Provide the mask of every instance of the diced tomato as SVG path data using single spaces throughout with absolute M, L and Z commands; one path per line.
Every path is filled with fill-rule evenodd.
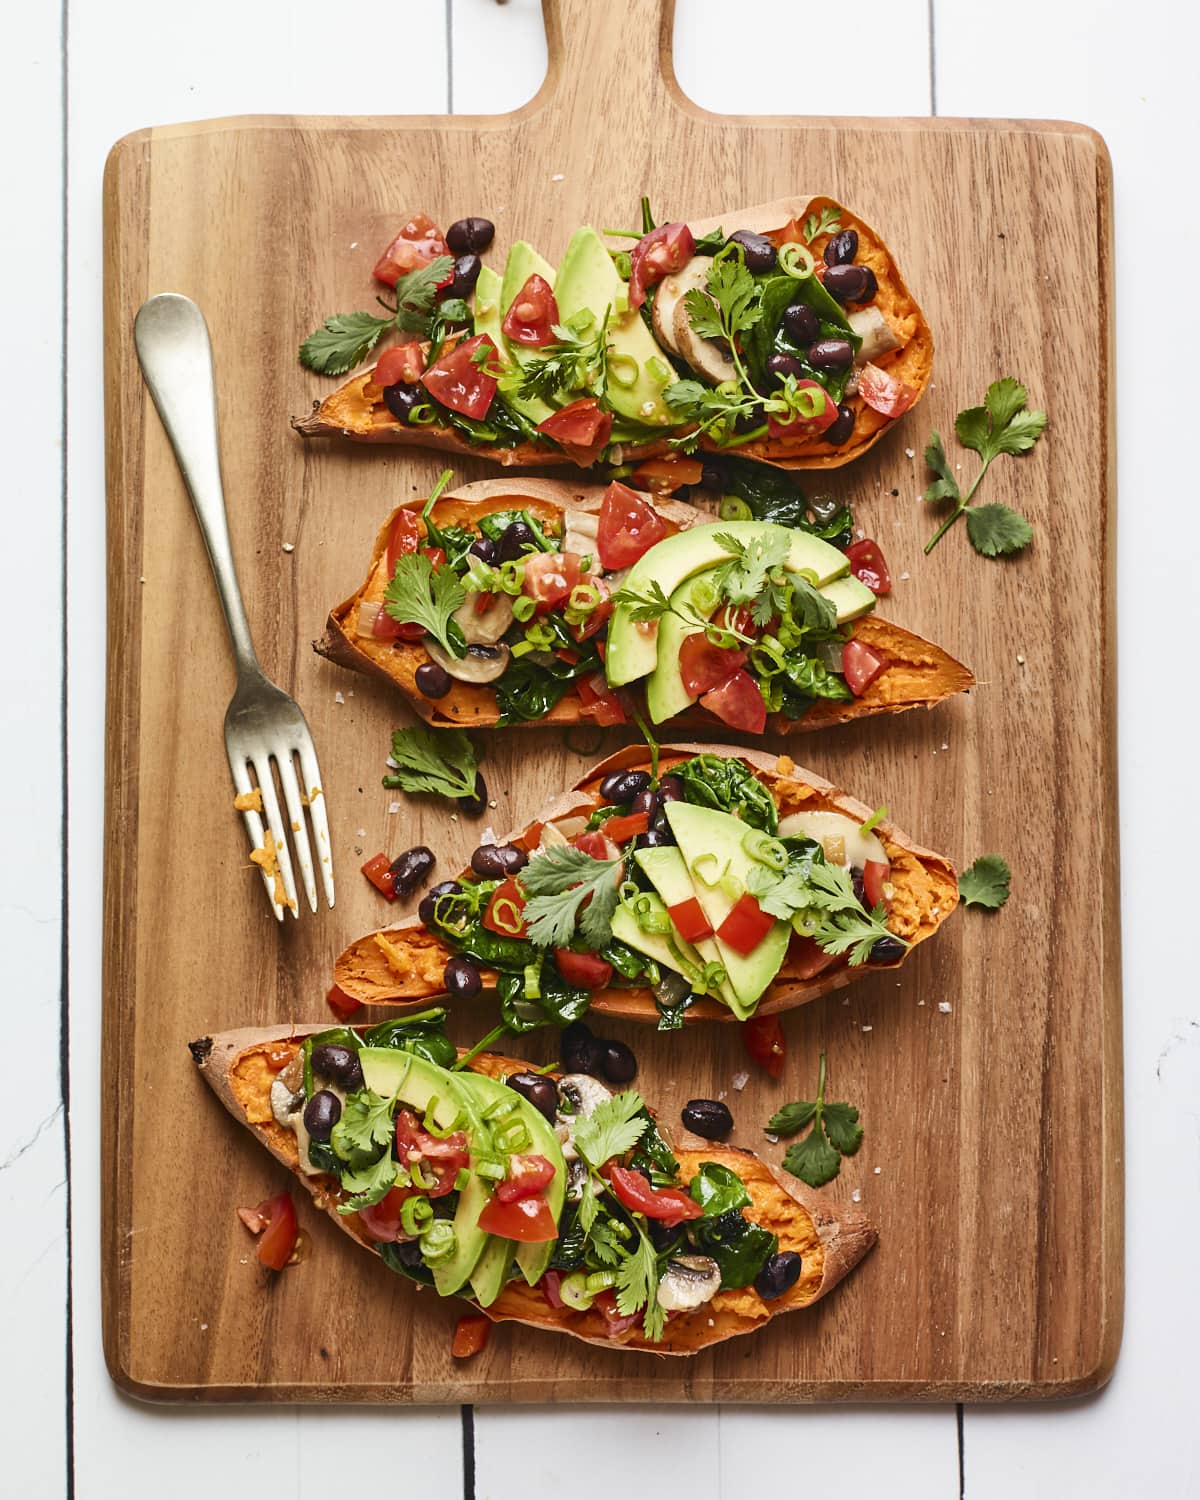
M 372 626 L 372 635 L 374 639 L 415 642 L 421 640 L 426 633 L 425 627 L 415 622 L 400 622 L 393 620 L 384 607 L 380 607 Z
M 511 342 L 529 347 L 543 347 L 555 342 L 554 326 L 559 322 L 558 307 L 551 287 L 543 277 L 535 273 L 528 278 L 513 300 L 502 324 L 502 331 Z
M 359 1222 L 370 1238 L 376 1242 L 389 1243 L 397 1241 L 401 1234 L 401 1207 L 406 1199 L 415 1195 L 417 1190 L 411 1187 L 393 1187 L 379 1203 L 362 1208 L 358 1212 Z
M 597 673 L 591 677 L 579 680 L 576 684 L 576 690 L 582 704 L 582 712 L 596 724 L 603 727 L 625 723 L 627 718 L 624 706 L 617 691 L 610 689 L 604 673 Z
M 766 723 L 766 705 L 755 679 L 742 668 L 719 687 L 708 692 L 700 698 L 701 705 L 731 727 L 756 735 L 763 733 Z
M 256 1213 L 267 1223 L 257 1245 L 257 1257 L 260 1263 L 275 1271 L 280 1271 L 286 1267 L 295 1248 L 298 1235 L 298 1223 L 295 1208 L 290 1195 L 285 1192 L 259 1205 Z
M 480 334 L 455 345 L 422 374 L 421 382 L 434 398 L 443 405 L 468 417 L 481 420 L 487 413 L 497 390 L 497 375 L 491 372 L 498 370 L 496 346 L 488 334 Z
M 509 1165 L 509 1175 L 496 1187 L 495 1196 L 499 1201 L 506 1203 L 533 1196 L 552 1181 L 554 1176 L 554 1166 L 547 1158 L 538 1154 L 511 1155 Z
M 466 1135 L 458 1130 L 443 1138 L 435 1136 L 422 1129 L 412 1112 L 403 1108 L 397 1113 L 395 1125 L 395 1144 L 397 1158 L 401 1165 L 411 1170 L 415 1158 L 419 1158 L 419 1170 L 424 1181 L 419 1190 L 431 1198 L 441 1197 L 453 1190 L 459 1171 L 468 1165 L 469 1153 Z M 435 1181 L 428 1185 L 431 1176 Z
M 694 254 L 695 242 L 690 228 L 684 223 L 672 223 L 659 227 L 642 238 L 630 253 L 629 303 L 634 308 L 640 308 L 646 300 L 646 289 L 660 282 L 669 274 L 683 269 Z
M 698 900 L 693 897 L 668 907 L 668 914 L 674 926 L 684 940 L 693 944 L 712 935 L 713 929 Z
M 603 411 L 595 398 L 585 397 L 571 402 L 539 424 L 537 430 L 555 441 L 578 463 L 585 466 L 592 463 L 609 441 L 613 420 L 611 413 Z
M 611 1289 L 605 1289 L 594 1298 L 592 1308 L 603 1315 L 605 1322 L 605 1333 L 610 1338 L 617 1338 L 643 1320 L 644 1314 L 641 1310 L 624 1315 L 619 1311 L 614 1294 Z
M 391 861 L 387 853 L 380 853 L 367 860 L 361 867 L 362 872 L 376 889 L 390 901 L 396 899 L 395 881 L 390 869 Z
M 909 411 L 919 395 L 917 388 L 902 381 L 874 364 L 868 363 L 860 370 L 858 380 L 858 392 L 865 404 L 886 417 L 894 419 Z
M 577 953 L 565 948 L 555 948 L 554 953 L 556 965 L 564 981 L 569 985 L 591 991 L 596 991 L 606 988 L 611 980 L 613 972 L 612 965 L 592 953 Z
M 456 1324 L 451 1347 L 452 1357 L 461 1359 L 473 1357 L 485 1348 L 489 1340 L 491 1328 L 491 1321 L 487 1316 L 474 1314 L 460 1317 Z
M 477 1222 L 480 1229 L 497 1236 L 525 1243 L 540 1243 L 556 1239 L 558 1231 L 554 1216 L 545 1198 L 541 1196 L 528 1197 L 507 1204 L 494 1195 L 481 1212 Z
M 573 588 L 581 582 L 581 555 L 573 552 L 561 553 L 535 552 L 525 555 L 523 593 L 537 602 L 537 614 L 544 614 L 565 605 Z
M 737 632 L 741 635 L 756 637 L 759 629 L 754 623 L 751 611 L 748 607 L 725 604 L 720 607 L 714 616 L 712 623 L 718 628 Z
M 598 860 L 606 860 L 615 859 L 620 853 L 618 846 L 609 839 L 602 830 L 591 830 L 578 835 L 573 841 L 574 847 Z
M 713 645 L 701 630 L 684 638 L 679 654 L 679 664 L 683 685 L 693 699 L 720 687 L 745 665 L 748 654 L 742 650 Z
M 851 638 L 844 646 L 842 671 L 848 685 L 856 697 L 860 697 L 870 685 L 884 670 L 887 664 L 884 658 L 871 648 L 855 638 Z
M 326 997 L 326 1003 L 336 1016 L 344 1020 L 354 1015 L 361 1007 L 361 1003 L 349 996 L 339 987 L 335 985 L 328 990 Z
M 756 898 L 749 892 L 744 891 L 716 932 L 720 940 L 739 954 L 745 956 L 754 951 L 771 930 L 776 919 L 762 910 Z
M 603 629 L 612 613 L 613 607 L 610 587 L 602 577 L 588 574 L 581 577 L 580 583 L 594 588 L 599 596 L 598 601 L 592 611 L 577 625 L 568 626 L 572 635 L 578 641 L 582 642 L 590 638 Z
M 883 887 L 889 880 L 891 867 L 889 862 L 868 860 L 864 863 L 863 872 L 864 891 L 867 907 L 872 910 L 879 905 L 887 905 Z
M 654 1189 L 639 1172 L 614 1165 L 610 1173 L 610 1181 L 614 1192 L 621 1203 L 632 1211 L 644 1214 L 648 1218 L 671 1225 L 701 1217 L 704 1209 L 685 1192 L 674 1188 Z
M 446 559 L 445 550 L 439 546 L 433 547 L 421 547 L 420 552 L 430 563 L 434 569 L 444 566 Z
M 644 812 L 611 818 L 604 824 L 604 833 L 619 846 L 638 836 L 647 832 L 649 825 L 649 814 Z
M 597 548 L 600 561 L 604 568 L 613 571 L 628 567 L 636 562 L 654 545 L 666 536 L 666 525 L 655 509 L 639 494 L 615 480 L 607 488 L 601 506 L 598 525 Z
M 891 581 L 888 566 L 878 543 L 871 539 L 867 538 L 856 542 L 847 548 L 845 554 L 850 563 L 851 573 L 876 594 L 882 596 L 889 594 L 891 590 Z
M 414 384 L 419 380 L 424 368 L 424 357 L 421 344 L 416 339 L 388 348 L 379 358 L 372 375 L 373 383 L 383 388 L 398 383 Z
M 771 438 L 803 439 L 820 434 L 837 420 L 837 404 L 818 382 L 801 378 L 797 383 L 799 391 L 810 391 L 815 407 L 815 414 L 810 418 L 797 417 L 791 421 L 781 421 L 768 413 L 768 427 Z
M 419 520 L 415 512 L 406 508 L 401 508 L 395 515 L 389 532 L 386 557 L 387 563 L 387 577 L 390 582 L 395 570 L 396 563 L 401 556 L 415 553 L 420 545 L 421 531 Z
M 811 979 L 838 962 L 837 956 L 826 953 L 812 937 L 793 932 L 789 942 L 785 963 L 789 978 Z
M 635 485 L 656 494 L 670 494 L 681 487 L 700 484 L 703 473 L 703 465 L 699 460 L 683 458 L 648 459 L 636 467 L 630 477 Z
M 524 894 L 514 879 L 508 878 L 493 892 L 481 923 L 491 931 L 506 937 L 524 937 L 527 929 L 523 913 L 525 904 Z
M 744 1048 L 751 1060 L 763 1068 L 773 1078 L 779 1078 L 782 1073 L 786 1055 L 786 1044 L 781 1024 L 777 1016 L 754 1016 L 744 1023 L 741 1029 Z
M 375 278 L 393 288 L 402 277 L 418 267 L 448 253 L 447 247 L 439 229 L 425 213 L 416 213 L 407 221 L 376 263 L 373 273 Z M 454 278 L 451 270 L 444 285 Z

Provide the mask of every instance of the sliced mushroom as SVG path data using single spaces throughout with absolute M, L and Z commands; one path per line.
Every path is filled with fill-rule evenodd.
M 539 846 L 544 849 L 548 849 L 556 847 L 566 847 L 569 841 L 554 823 L 546 823 L 542 829 L 539 841 Z
M 571 1107 L 571 1112 L 564 1115 L 560 1108 L 559 1117 L 569 1123 L 579 1116 L 588 1116 L 600 1105 L 612 1097 L 611 1092 L 604 1084 L 587 1074 L 566 1074 L 558 1082 L 560 1100 Z
M 469 644 L 464 658 L 457 658 L 444 651 L 436 641 L 426 636 L 424 644 L 431 658 L 457 680 L 472 684 L 485 684 L 497 680 L 508 667 L 511 654 L 508 647 L 502 644 L 487 645 Z
M 295 1092 L 282 1076 L 277 1076 L 272 1082 L 270 1093 L 270 1102 L 272 1113 L 277 1123 L 287 1130 L 293 1128 L 295 1115 L 302 1109 L 305 1102 L 303 1087 Z
M 652 313 L 652 320 L 657 340 L 673 354 L 679 355 L 681 351 L 676 341 L 675 325 L 676 311 L 687 291 L 695 288 L 704 289 L 713 263 L 710 257 L 694 256 L 679 272 L 669 275 L 661 282 L 655 295 Z
M 581 554 L 595 553 L 599 521 L 598 513 L 569 508 L 565 513 L 565 533 L 562 547 L 564 552 L 573 552 Z
M 513 621 L 513 601 L 507 593 L 499 592 L 489 596 L 488 607 L 481 612 L 477 610 L 478 594 L 471 592 L 452 617 L 459 625 L 468 644 L 492 645 L 499 641 Z
M 677 306 L 675 316 L 675 333 L 681 356 L 695 372 L 714 385 L 737 378 L 737 371 L 727 347 L 723 342 L 702 338 L 692 330 L 688 308 L 682 299 Z
M 857 366 L 873 361 L 884 354 L 901 347 L 903 342 L 896 334 L 884 315 L 876 306 L 871 305 L 849 314 L 847 320 L 852 330 L 863 341 L 855 360 Z
M 697 1308 L 710 1300 L 721 1287 L 721 1269 L 710 1256 L 680 1256 L 670 1261 L 658 1285 L 657 1302 L 665 1311 L 688 1311 Z
M 664 279 L 655 295 L 653 318 L 656 333 L 662 343 L 673 353 L 687 361 L 696 373 L 715 384 L 736 377 L 736 371 L 728 350 L 721 342 L 701 338 L 693 331 L 685 298 L 690 289 L 705 290 L 712 265 L 712 257 L 696 256 L 678 273 Z

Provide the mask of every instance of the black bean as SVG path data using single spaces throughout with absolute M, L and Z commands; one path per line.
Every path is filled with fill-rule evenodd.
M 342 1110 L 341 1102 L 336 1094 L 327 1090 L 321 1090 L 313 1095 L 306 1105 L 303 1114 L 304 1125 L 312 1139 L 319 1142 L 328 1142 L 334 1126 L 340 1118 Z
M 648 788 L 635 796 L 630 807 L 631 815 L 656 813 L 660 804 L 660 800 L 657 792 Z
M 558 1100 L 557 1087 L 553 1080 L 534 1072 L 522 1072 L 510 1075 L 505 1080 L 508 1086 L 516 1091 L 538 1110 L 546 1119 L 553 1121 L 556 1115 Z
M 435 905 L 440 897 L 460 894 L 462 889 L 457 881 L 443 881 L 432 887 L 419 904 L 418 909 L 419 918 L 426 926 L 430 926 L 435 921 Z
M 660 779 L 658 791 L 660 803 L 684 800 L 685 793 L 683 781 L 680 777 L 668 774 Z
M 749 230 L 739 230 L 730 236 L 728 243 L 735 243 L 741 246 L 744 252 L 746 268 L 753 274 L 760 275 L 768 273 L 774 269 L 777 263 L 777 250 L 773 243 L 765 236 Z
M 428 699 L 437 700 L 447 695 L 452 688 L 452 677 L 440 664 L 430 661 L 419 666 L 414 674 L 415 684 L 419 692 Z
M 684 1126 L 696 1134 L 710 1140 L 724 1139 L 732 1131 L 734 1123 L 729 1107 L 722 1101 L 710 1099 L 692 1099 L 681 1110 L 681 1119 Z
M 873 301 L 878 292 L 878 283 L 874 271 L 869 267 L 863 267 L 866 273 L 867 281 L 865 289 L 855 300 L 864 303 Z
M 518 873 L 528 862 L 528 854 L 518 846 L 510 844 L 499 845 L 492 844 L 477 846 L 471 857 L 471 867 L 474 872 L 487 879 L 499 879 Z
M 461 219 L 451 224 L 446 233 L 446 244 L 451 251 L 456 254 L 485 251 L 491 244 L 495 234 L 495 225 L 485 218 L 473 216 Z
M 634 849 L 646 849 L 673 846 L 676 842 L 674 836 L 669 830 L 663 831 L 652 829 L 636 837 Z
M 472 795 L 458 798 L 457 802 L 464 816 L 471 818 L 476 818 L 482 815 L 487 810 L 488 800 L 487 786 L 481 772 L 476 773 L 475 790 Z
M 396 1256 L 404 1266 L 411 1270 L 416 1270 L 424 1266 L 424 1259 L 419 1240 L 399 1241 L 390 1246 L 390 1253 Z
M 649 773 L 638 771 L 619 771 L 608 774 L 600 783 L 599 792 L 604 802 L 618 805 L 628 803 L 649 788 L 651 779 Z
M 613 1084 L 622 1084 L 630 1082 L 637 1076 L 638 1068 L 636 1057 L 632 1050 L 624 1043 L 614 1040 L 604 1040 L 602 1044 L 601 1066 L 604 1078 Z
M 807 357 L 810 364 L 814 369 L 840 371 L 848 368 L 853 363 L 854 349 L 849 340 L 841 339 L 825 339 L 812 344 L 807 351 Z
M 564 1070 L 569 1073 L 593 1073 L 599 1070 L 602 1049 L 590 1029 L 582 1022 L 572 1022 L 563 1032 L 560 1043 L 560 1056 Z
M 479 256 L 472 252 L 457 256 L 454 263 L 454 278 L 442 291 L 440 295 L 444 298 L 457 298 L 464 299 L 471 294 L 478 279 L 482 266 Z
M 838 415 L 834 422 L 826 429 L 822 435 L 825 441 L 834 445 L 839 445 L 847 441 L 852 434 L 855 424 L 855 412 L 851 407 L 845 404 L 840 404 L 837 409 Z
M 652 816 L 649 826 L 649 831 L 660 833 L 671 833 L 671 827 L 669 819 L 664 808 L 660 807 Z
M 859 867 L 851 867 L 850 872 L 853 892 L 860 905 L 866 906 L 864 871 Z
M 826 266 L 830 267 L 853 263 L 857 257 L 859 242 L 857 231 L 853 229 L 846 229 L 831 237 L 824 249 L 823 256 Z
M 869 961 L 878 964 L 891 964 L 898 963 L 904 956 L 907 950 L 903 942 L 892 936 L 886 936 L 877 940 L 870 950 Z
M 416 846 L 401 854 L 389 867 L 389 872 L 393 877 L 396 895 L 408 895 L 420 884 L 424 882 L 432 871 L 436 862 L 433 852 L 427 846 Z
M 402 423 L 407 425 L 413 408 L 424 398 L 424 390 L 420 385 L 398 382 L 383 388 L 383 400 L 389 411 Z
M 532 528 L 524 521 L 514 521 L 508 525 L 498 541 L 496 559 L 500 562 L 517 560 L 531 549 L 537 550 L 537 543 Z
M 801 380 L 805 376 L 804 367 L 799 358 L 791 354 L 776 352 L 769 356 L 767 362 L 767 368 L 774 381 L 781 384 L 789 375 Z
M 785 1294 L 798 1281 L 802 1268 L 802 1258 L 797 1252 L 785 1251 L 769 1257 L 756 1276 L 753 1283 L 756 1291 L 763 1300 L 771 1300 Z
M 497 550 L 497 543 L 489 537 L 479 537 L 468 549 L 470 554 L 479 558 L 489 565 L 495 562 Z
M 449 995 L 456 1000 L 469 1000 L 479 993 L 482 985 L 481 975 L 478 966 L 470 959 L 461 955 L 453 956 L 446 964 L 444 971 L 444 986 Z
M 871 278 L 867 268 L 855 265 L 836 265 L 828 268 L 823 281 L 824 288 L 841 304 L 862 300 L 866 294 Z
M 311 1061 L 314 1074 L 336 1083 L 347 1092 L 361 1089 L 364 1084 L 364 1077 L 358 1055 L 354 1049 L 336 1044 L 324 1044 L 313 1048 Z
M 798 345 L 806 346 L 819 337 L 820 327 L 818 316 L 812 308 L 802 301 L 787 306 L 782 317 L 782 324 L 787 333 Z

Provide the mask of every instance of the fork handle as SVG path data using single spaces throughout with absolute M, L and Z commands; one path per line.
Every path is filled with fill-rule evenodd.
M 134 321 L 134 340 L 142 372 L 172 446 L 204 538 L 235 655 L 239 678 L 261 673 L 237 579 L 222 488 L 218 446 L 214 372 L 208 328 L 200 308 L 189 298 L 173 292 L 150 297 L 140 308 Z

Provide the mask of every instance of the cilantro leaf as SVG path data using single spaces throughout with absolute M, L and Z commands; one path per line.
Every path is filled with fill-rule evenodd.
M 812 241 L 823 233 L 834 234 L 840 231 L 840 210 L 834 206 L 828 205 L 820 211 L 819 217 L 815 212 L 809 214 L 804 222 L 803 231 L 806 242 L 811 245 Z
M 1043 411 L 1023 411 L 1016 414 L 1005 428 L 996 434 L 993 442 L 994 452 L 1015 455 L 1029 450 L 1043 433 L 1048 419 Z
M 598 1215 L 598 1199 L 592 1190 L 590 1177 L 584 1182 L 579 1204 L 577 1222 L 586 1235 L 593 1231 Z
M 820 1056 L 817 1097 L 814 1101 L 802 1101 L 786 1105 L 771 1118 L 766 1128 L 773 1135 L 793 1135 L 811 1123 L 809 1134 L 788 1148 L 782 1163 L 784 1169 L 813 1187 L 823 1186 L 839 1174 L 841 1156 L 854 1154 L 858 1150 L 864 1135 L 857 1108 L 845 1102 L 825 1102 L 826 1057 L 823 1052 Z
M 466 591 L 450 568 L 434 569 L 429 559 L 419 552 L 400 556 L 396 563 L 393 577 L 386 587 L 384 604 L 389 616 L 398 622 L 419 624 L 441 645 L 448 655 L 462 658 L 466 652 L 466 644 L 460 628 L 452 617 L 466 600 Z
M 619 1264 L 624 1252 L 624 1245 L 617 1233 L 612 1218 L 597 1218 L 591 1227 L 588 1242 L 595 1259 L 603 1266 L 611 1268 Z M 593 1206 L 597 1200 L 585 1184 L 584 1196 L 592 1199 Z
M 427 337 L 431 331 L 433 310 L 439 286 L 453 272 L 454 264 L 450 256 L 439 256 L 427 264 L 418 267 L 399 279 L 394 288 L 396 301 L 395 326 L 401 331 L 414 332 Z
M 989 417 L 985 407 L 981 406 L 962 410 L 956 419 L 955 432 L 960 443 L 965 447 L 982 454 L 987 446 L 989 433 Z
M 458 730 L 431 731 L 423 728 L 411 728 L 393 732 L 390 759 L 396 763 L 392 773 L 384 777 L 382 783 L 385 788 L 421 793 L 430 793 L 456 799 L 475 794 L 477 764 L 472 745 L 466 734 Z
M 577 920 L 582 936 L 595 951 L 601 948 L 611 939 L 611 918 L 619 899 L 615 875 L 623 859 L 601 860 L 571 846 L 548 849 L 535 855 L 520 874 L 520 884 L 529 897 L 524 910 L 529 940 L 541 947 L 567 947 L 573 939 Z
M 302 365 L 320 374 L 341 376 L 360 363 L 375 346 L 384 331 L 393 324 L 393 318 L 379 318 L 364 312 L 333 315 L 318 329 L 304 340 L 299 349 L 299 358 Z
M 1005 377 L 990 385 L 985 397 L 985 407 L 994 429 L 1005 428 L 1027 404 L 1027 391 L 1023 384 L 1011 377 Z
M 590 1114 L 576 1120 L 573 1139 L 577 1151 L 592 1168 L 597 1170 L 611 1158 L 623 1156 L 638 1143 L 650 1122 L 648 1116 L 642 1114 L 643 1102 L 638 1092 L 629 1090 L 615 1095 L 599 1104 Z
M 928 504 L 948 499 L 958 502 L 961 498 L 958 484 L 949 465 L 940 434 L 934 429 L 924 453 L 925 464 L 939 477 L 926 489 L 923 498 Z
M 627 608 L 634 622 L 647 622 L 660 619 L 671 611 L 670 602 L 657 580 L 651 580 L 644 593 L 640 594 L 626 587 L 620 588 L 613 596 L 613 605 Z
M 712 298 L 699 288 L 693 288 L 685 293 L 684 300 L 692 330 L 700 337 L 710 339 L 720 339 L 725 333 L 721 310 L 714 302 Z
M 1021 550 L 1031 542 L 1034 534 L 1033 527 L 1021 514 L 997 502 L 984 505 L 969 507 L 966 512 L 968 537 L 976 551 L 987 557 L 1011 554 Z
M 975 905 L 994 911 L 1004 905 L 1010 894 L 1011 871 L 1005 860 L 999 855 L 982 855 L 959 877 L 959 892 L 964 905 Z
M 715 257 L 706 282 L 708 297 L 695 288 L 684 297 L 690 319 L 694 319 L 702 304 L 707 304 L 709 312 L 703 316 L 711 316 L 711 301 L 716 303 L 720 316 L 717 334 L 700 334 L 704 337 L 724 336 L 732 342 L 733 337 L 757 324 L 761 316 L 760 289 L 740 255 L 729 254 Z M 692 327 L 700 332 L 693 320 Z
M 375 1162 L 361 1169 L 346 1169 L 341 1176 L 341 1186 L 354 1195 L 338 1206 L 338 1213 L 348 1214 L 381 1202 L 395 1183 L 398 1175 L 398 1164 L 388 1151 Z
M 559 395 L 584 388 L 597 398 L 604 395 L 607 371 L 606 358 L 611 305 L 606 310 L 597 332 L 589 338 L 582 337 L 565 325 L 554 325 L 555 342 L 538 351 L 538 357 L 510 371 L 501 381 L 501 390 L 516 393 L 520 398 L 552 401 Z
M 648 1337 L 657 1340 L 661 1335 L 665 1322 L 664 1310 L 657 1303 L 658 1273 L 657 1256 L 651 1243 L 643 1233 L 639 1233 L 637 1246 L 616 1267 L 614 1290 L 618 1311 L 626 1315 L 645 1309 L 643 1328 Z
M 350 1160 L 355 1152 L 373 1154 L 379 1147 L 388 1145 L 394 1134 L 392 1112 L 395 1096 L 383 1097 L 368 1088 L 350 1094 L 346 1099 L 341 1114 L 331 1133 L 331 1144 L 336 1154 L 344 1160 Z

